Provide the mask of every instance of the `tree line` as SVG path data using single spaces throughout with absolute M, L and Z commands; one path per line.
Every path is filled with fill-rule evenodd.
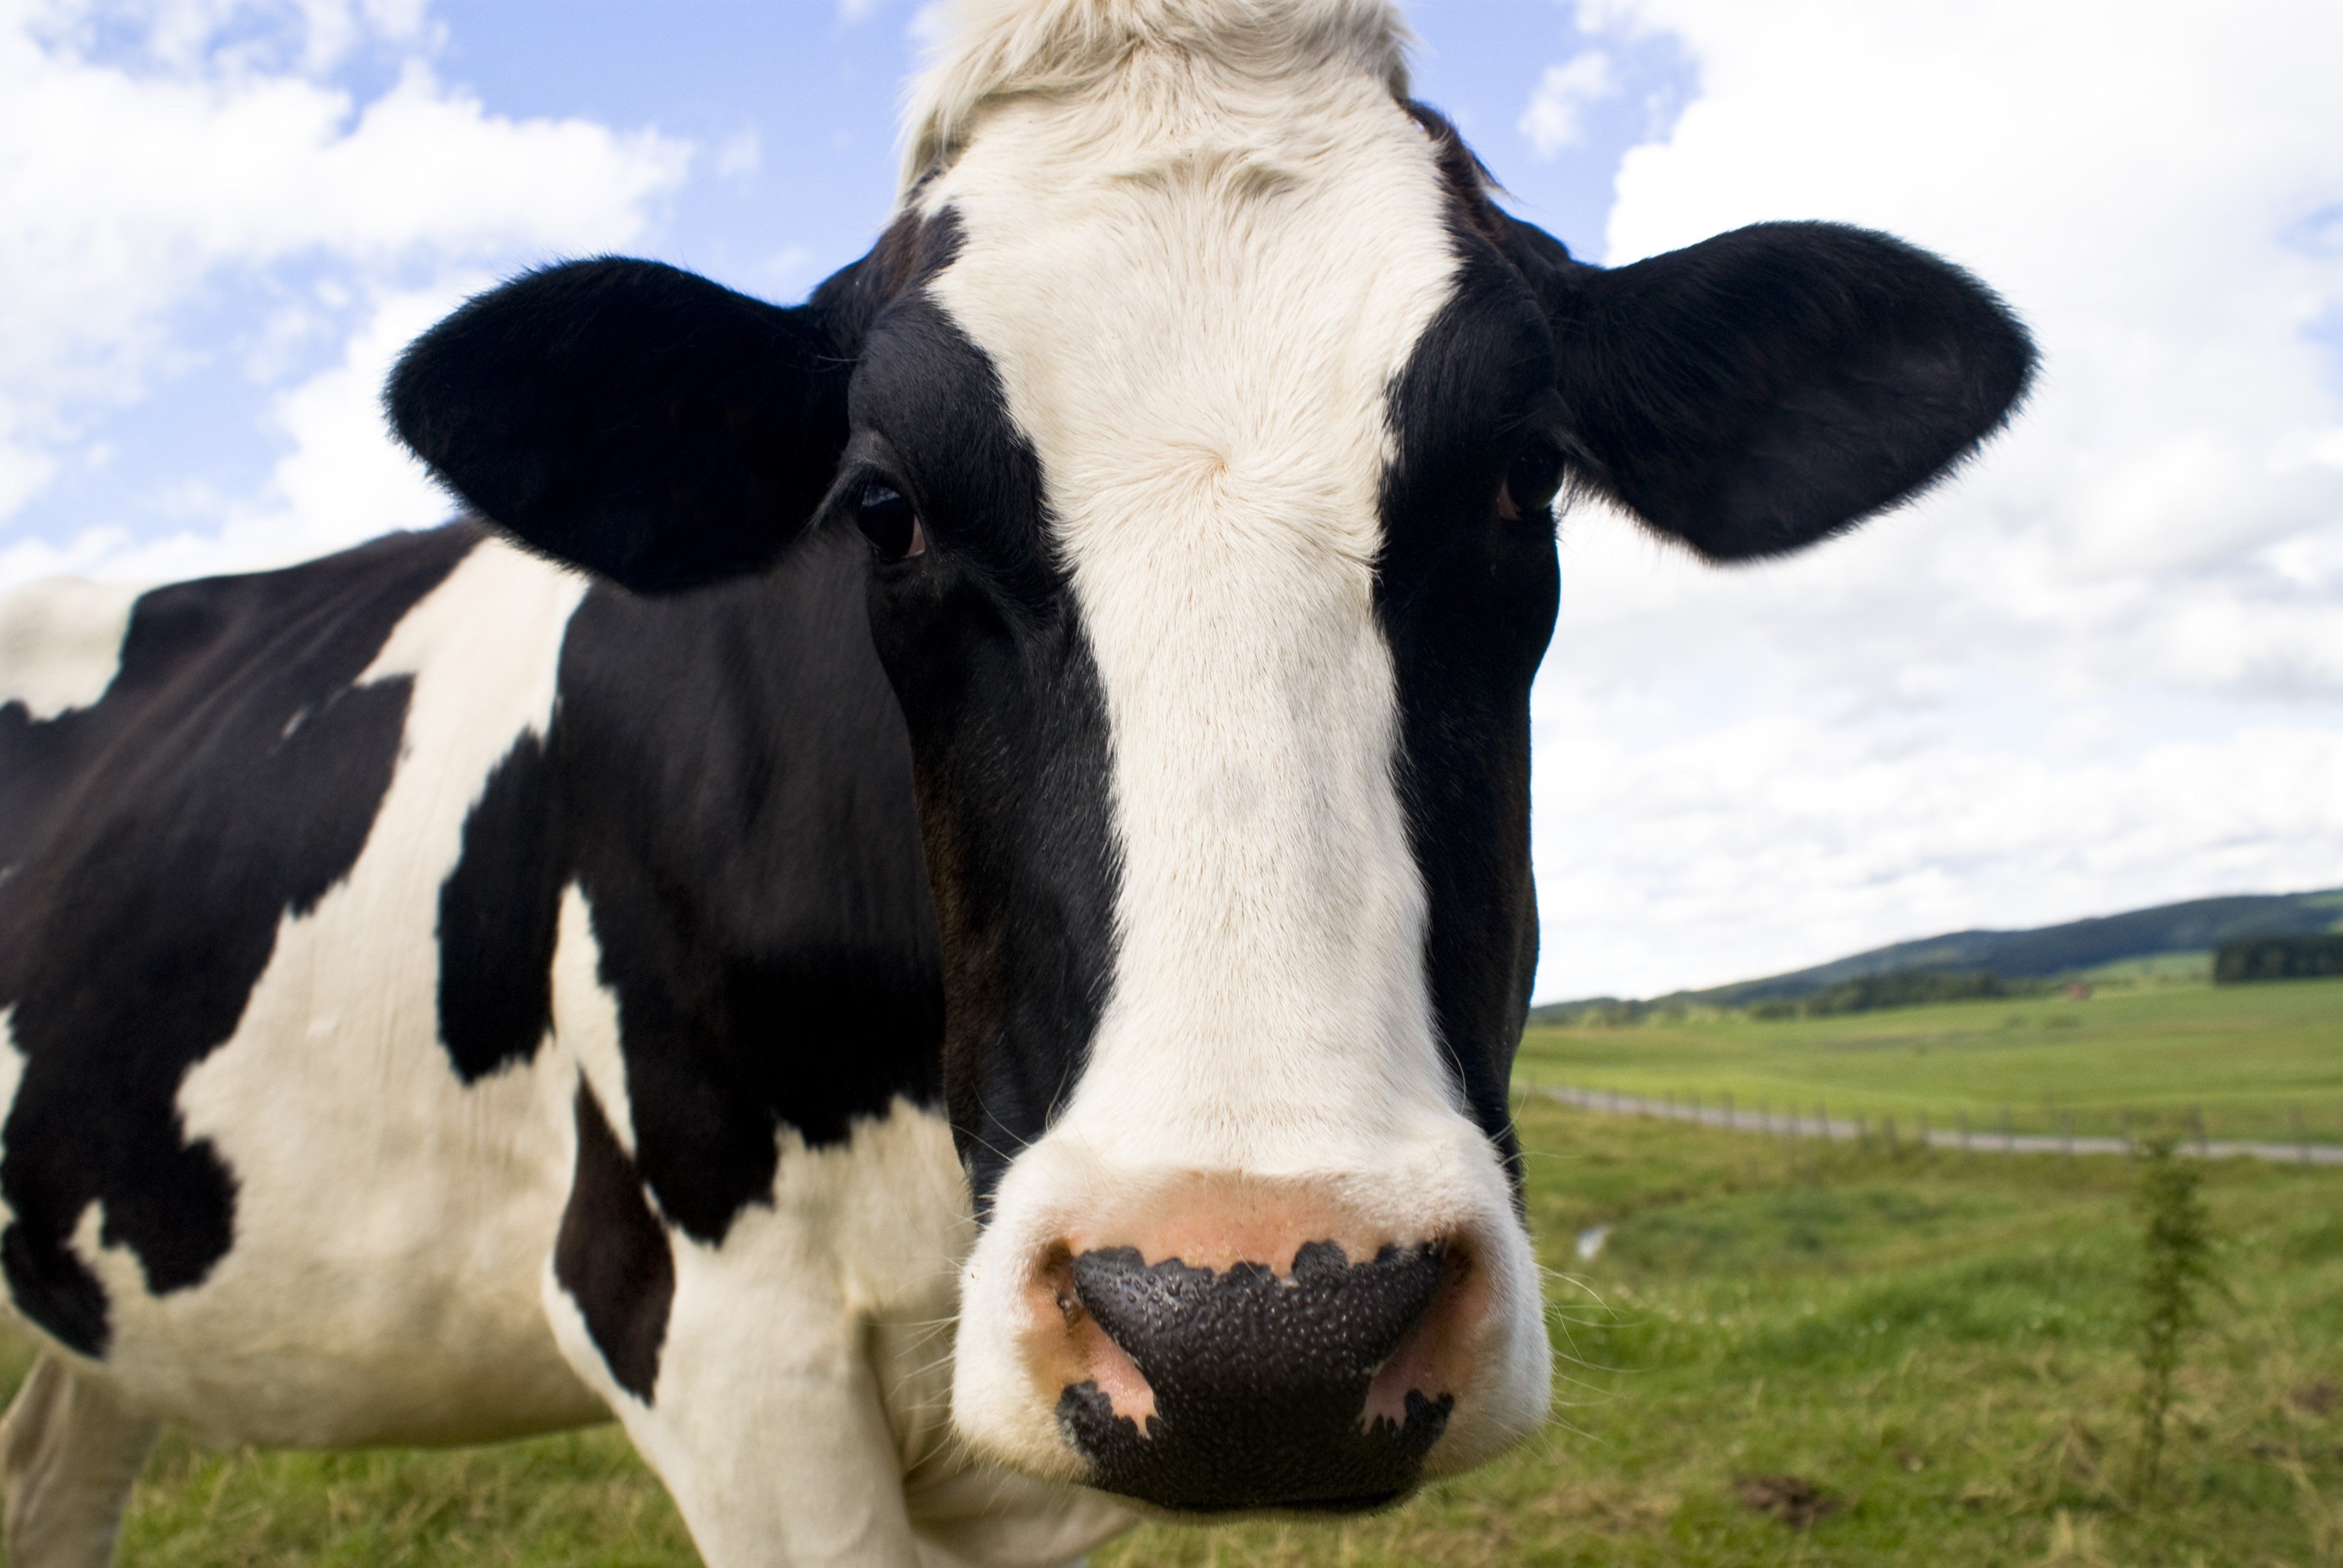
M 2246 939 L 2224 943 L 2217 950 L 2213 977 L 2217 985 L 2343 975 L 2343 934 L 2273 936 Z
M 1755 1021 L 1818 1018 L 1976 1000 L 2034 998 L 2055 994 L 2077 983 L 2077 976 L 2010 977 L 1988 970 L 1915 967 L 1842 980 L 1795 995 L 1758 998 L 1718 1011 L 1739 1011 Z M 2264 935 L 2222 942 L 2215 951 L 2213 979 L 2223 985 L 2343 975 L 2343 933 Z M 1682 1021 L 1704 1002 L 1696 993 L 1679 993 L 1647 1001 L 1604 997 L 1539 1008 L 1532 1020 L 1534 1025 L 1569 1027 L 1625 1027 L 1649 1021 Z

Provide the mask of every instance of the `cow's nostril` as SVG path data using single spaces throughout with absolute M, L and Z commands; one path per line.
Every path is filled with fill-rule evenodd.
M 1205 1512 L 1255 1507 L 1347 1510 L 1381 1503 L 1411 1488 L 1454 1402 L 1445 1390 L 1399 1389 L 1392 1419 L 1366 1419 L 1371 1388 L 1433 1307 L 1450 1271 L 1443 1245 L 1387 1246 L 1374 1259 L 1353 1264 L 1339 1244 L 1323 1241 L 1301 1247 L 1286 1277 L 1260 1263 L 1239 1263 L 1221 1272 L 1173 1260 L 1149 1266 L 1133 1248 L 1100 1249 L 1071 1259 L 1071 1281 L 1081 1307 L 1137 1368 L 1153 1392 L 1153 1412 L 1142 1430 L 1091 1382 L 1067 1387 L 1059 1402 L 1061 1423 L 1093 1467 L 1093 1484 L 1173 1509 Z

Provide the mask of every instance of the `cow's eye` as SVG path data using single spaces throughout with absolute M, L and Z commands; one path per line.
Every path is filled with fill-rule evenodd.
M 881 560 L 892 561 L 922 555 L 926 548 L 925 534 L 916 511 L 907 497 L 883 480 L 874 479 L 867 483 L 856 503 L 855 522 Z
M 1498 502 L 1499 516 L 1507 521 L 1549 514 L 1562 480 L 1565 459 L 1555 443 L 1542 437 L 1533 441 L 1515 457 L 1509 468 Z

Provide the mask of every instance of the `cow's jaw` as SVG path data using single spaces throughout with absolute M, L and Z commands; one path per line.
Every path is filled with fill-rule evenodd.
M 927 293 L 993 365 L 1012 421 L 1040 461 L 1055 551 L 1097 670 L 1117 878 L 1107 994 L 1084 1062 L 1055 1121 L 1008 1166 L 965 1279 L 954 1414 L 979 1445 L 1033 1473 L 1094 1479 L 1111 1464 L 1083 1444 L 1066 1391 L 1089 1382 L 1144 1443 L 1157 1391 L 1100 1324 L 1071 1271 L 1080 1258 L 1132 1249 L 1140 1265 L 1265 1269 L 1293 1291 L 1303 1248 L 1333 1241 L 1352 1266 L 1432 1249 L 1442 1274 L 1355 1414 L 1405 1425 L 1412 1394 L 1440 1409 L 1408 1434 L 1433 1473 L 1473 1464 L 1536 1427 L 1547 1402 L 1548 1358 L 1534 1261 L 1491 1133 L 1469 1117 L 1442 1055 L 1424 976 L 1426 903 L 1400 796 L 1395 670 L 1373 607 L 1383 486 L 1393 457 L 1387 398 L 1454 286 L 1459 261 L 1433 147 L 1380 81 L 1344 68 L 1284 82 L 1256 115 L 1152 85 L 1142 113 L 1026 100 L 1001 106 L 920 206 L 958 220 L 960 245 Z M 1171 1485 L 1154 1499 L 1187 1507 L 1217 1494 Z M 1374 1496 L 1292 1499 L 1337 1506 Z

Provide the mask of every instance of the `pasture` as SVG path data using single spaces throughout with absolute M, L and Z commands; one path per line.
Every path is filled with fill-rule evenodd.
M 1584 1113 L 1535 1101 L 1521 1106 L 1534 1221 L 1552 1271 L 1553 1332 L 1565 1353 L 1557 1423 L 1534 1448 L 1385 1515 L 1342 1523 L 1246 1523 L 1198 1532 L 1149 1526 L 1098 1554 L 1099 1568 L 1393 1564 L 2154 1564 L 2308 1568 L 2343 1563 L 2343 1172 L 2221 1161 L 2207 1180 L 2227 1294 L 2188 1353 L 2164 1491 L 2135 1508 L 2117 1485 L 2131 1441 L 2134 1235 L 2128 1162 L 1864 1151 Z M 687 1565 L 696 1561 L 670 1504 L 612 1428 L 493 1449 L 332 1456 L 205 1452 L 168 1436 L 137 1490 L 124 1561 L 140 1564 Z M 1580 1235 L 1613 1226 L 1594 1257 L 1579 1259 Z
M 2181 1121 L 2198 1109 L 2212 1138 L 2343 1142 L 2343 980 L 2294 980 L 2234 987 L 2162 983 L 2146 974 L 2127 984 L 2101 985 L 2089 999 L 1990 1000 L 1822 1018 L 1760 1021 L 1732 1014 L 1649 1020 L 1640 1025 L 1532 1030 L 1525 1037 L 1516 1075 L 1530 1081 L 1718 1104 L 1729 1093 L 1738 1112 L 1829 1110 L 1834 1116 L 1894 1117 L 1906 1131 L 1923 1112 L 1933 1129 L 1953 1129 L 1965 1114 L 1979 1135 L 1998 1131 L 2006 1110 L 2015 1131 L 2047 1133 L 2118 1134 L 2128 1110 L 2138 1123 Z

